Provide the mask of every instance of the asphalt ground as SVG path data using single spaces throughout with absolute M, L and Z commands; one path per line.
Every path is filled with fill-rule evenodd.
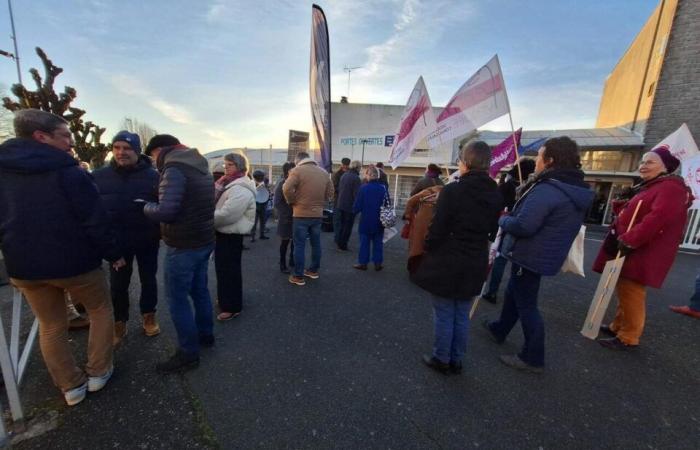
M 141 335 L 138 307 L 134 300 L 128 338 L 116 355 L 116 375 L 106 388 L 72 409 L 64 406 L 36 351 L 21 391 L 27 412 L 40 420 L 49 411 L 58 411 L 58 426 L 54 430 L 18 444 L 16 448 L 403 448 L 627 448 L 699 448 L 700 420 L 700 321 L 670 313 L 667 305 L 687 303 L 700 260 L 697 255 L 680 253 L 663 289 L 649 291 L 647 325 L 640 348 L 624 353 L 610 351 L 579 335 L 599 276 L 587 270 L 586 279 L 568 274 L 543 279 L 539 301 L 546 325 L 547 365 L 544 375 L 522 374 L 500 364 L 497 356 L 517 352 L 523 338 L 518 325 L 501 347 L 490 341 L 474 319 L 462 376 L 443 376 L 425 368 L 419 358 L 432 346 L 432 311 L 429 294 L 409 283 L 405 269 L 406 242 L 397 237 L 387 244 L 383 272 L 353 270 L 358 242 L 354 235 L 349 253 L 336 252 L 330 233 L 324 233 L 321 277 L 302 286 L 291 285 L 278 269 L 278 239 L 253 242 L 243 256 L 244 310 L 240 318 L 215 325 L 216 348 L 203 351 L 200 367 L 183 375 L 159 376 L 152 366 L 174 349 L 174 335 L 165 306 L 158 313 L 164 332 L 153 339 Z M 587 269 L 597 251 L 599 234 L 593 231 L 585 246 Z M 496 306 L 481 302 L 475 318 L 498 316 L 501 298 Z M 86 332 L 73 332 L 76 348 L 83 349 Z M 215 293 L 215 277 L 211 266 L 210 289 Z M 0 296 L 9 298 L 9 288 L 3 287 Z

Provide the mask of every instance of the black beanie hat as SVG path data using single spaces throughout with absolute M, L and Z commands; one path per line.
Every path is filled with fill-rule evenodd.
M 145 155 L 150 156 L 152 151 L 157 148 L 174 146 L 180 144 L 180 141 L 175 137 L 171 135 L 167 134 L 159 134 L 151 138 L 148 144 L 145 149 Z

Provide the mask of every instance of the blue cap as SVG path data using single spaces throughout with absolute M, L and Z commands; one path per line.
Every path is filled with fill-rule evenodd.
M 141 154 L 141 144 L 139 136 L 135 133 L 131 133 L 125 130 L 121 130 L 115 135 L 112 140 L 112 144 L 119 141 L 127 142 L 130 146 L 137 154 Z

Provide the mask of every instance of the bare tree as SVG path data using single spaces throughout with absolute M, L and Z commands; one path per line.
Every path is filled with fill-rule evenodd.
M 65 86 L 63 94 L 57 94 L 54 89 L 55 78 L 62 73 L 63 69 L 54 65 L 41 48 L 37 47 L 36 52 L 44 66 L 44 79 L 34 67 L 29 71 L 36 86 L 36 90 L 31 91 L 21 84 L 14 84 L 11 89 L 17 100 L 6 97 L 2 99 L 4 108 L 10 111 L 32 108 L 50 112 L 60 116 L 67 120 L 75 141 L 75 150 L 82 161 L 91 163 L 93 167 L 103 166 L 105 157 L 109 150 L 106 144 L 100 142 L 105 129 L 90 121 L 84 122 L 82 117 L 86 114 L 84 110 L 70 106 L 77 96 L 77 92 L 74 88 Z
M 125 117 L 121 123 L 120 128 L 136 134 L 138 135 L 141 141 L 143 147 L 145 147 L 152 137 L 158 134 L 156 130 L 146 123 L 142 122 L 135 118 Z
M 11 112 L 3 108 L 0 108 L 0 143 L 10 138 L 14 137 L 13 120 L 13 116 Z M 6 86 L 0 84 L 0 98 L 6 94 Z

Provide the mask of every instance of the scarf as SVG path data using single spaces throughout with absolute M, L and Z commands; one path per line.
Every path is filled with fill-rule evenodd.
M 246 175 L 242 172 L 237 172 L 232 175 L 225 175 L 218 179 L 215 183 L 215 202 L 217 202 L 225 190 L 225 187 L 230 183 Z

